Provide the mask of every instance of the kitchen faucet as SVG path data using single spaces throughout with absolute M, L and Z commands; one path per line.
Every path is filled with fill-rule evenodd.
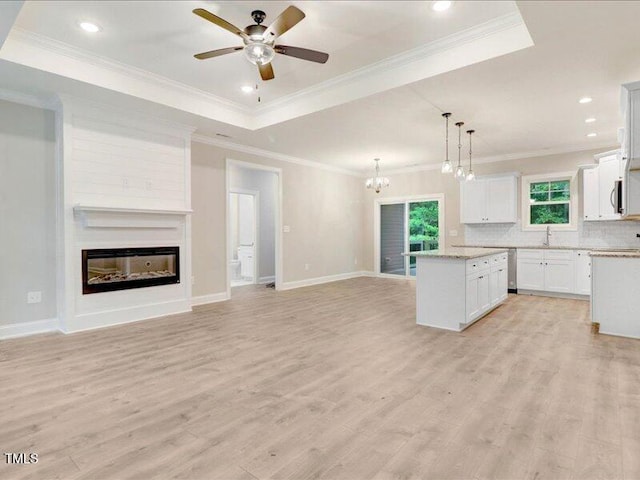
M 543 246 L 550 246 L 550 236 L 552 235 L 550 229 L 550 225 L 547 225 L 546 232 L 546 239 L 543 243 Z

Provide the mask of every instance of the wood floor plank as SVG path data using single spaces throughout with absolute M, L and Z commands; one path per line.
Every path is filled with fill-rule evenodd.
M 55 478 L 74 480 L 146 479 L 247 480 L 274 478 L 380 479 L 485 479 L 640 478 L 640 341 L 591 334 L 587 301 L 511 295 L 506 303 L 462 333 L 454 333 L 415 325 L 415 284 L 404 280 L 360 278 L 283 292 L 256 286 L 236 288 L 231 301 L 196 307 L 193 312 L 71 335 L 49 334 L 0 342 L 0 451 L 39 454 L 40 462 L 29 465 L 0 464 L 0 479 Z

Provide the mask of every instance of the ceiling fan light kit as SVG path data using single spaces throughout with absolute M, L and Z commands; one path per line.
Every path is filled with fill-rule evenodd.
M 203 60 L 243 50 L 246 58 L 253 64 L 257 66 L 262 80 L 270 80 L 275 77 L 271 63 L 276 53 L 318 63 L 326 63 L 329 55 L 323 52 L 296 47 L 280 45 L 275 45 L 275 40 L 305 18 L 305 14 L 299 9 L 293 6 L 288 6 L 272 24 L 267 27 L 261 25 L 267 16 L 264 11 L 254 10 L 251 14 L 255 23 L 242 30 L 225 20 L 202 8 L 194 9 L 193 13 L 242 38 L 244 46 L 230 47 L 209 51 L 194 55 L 196 59 Z

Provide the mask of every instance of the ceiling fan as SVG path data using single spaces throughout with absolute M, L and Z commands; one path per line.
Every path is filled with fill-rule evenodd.
M 288 6 L 273 23 L 267 27 L 261 25 L 267 15 L 262 11 L 256 10 L 250 13 L 255 23 L 242 30 L 223 19 L 204 9 L 200 8 L 193 10 L 195 14 L 241 37 L 245 46 L 231 47 L 204 52 L 194 55 L 196 59 L 203 60 L 243 50 L 247 59 L 258 67 L 262 80 L 270 80 L 274 78 L 273 68 L 271 62 L 276 53 L 319 63 L 326 63 L 329 54 L 317 51 L 303 48 L 281 45 L 275 45 L 275 40 L 302 20 L 306 16 L 303 12 L 294 6 Z

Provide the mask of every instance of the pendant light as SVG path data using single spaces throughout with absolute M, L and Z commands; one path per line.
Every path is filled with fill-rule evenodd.
M 461 128 L 464 124 L 464 122 L 457 122 L 455 125 L 459 128 L 458 151 L 458 162 L 457 167 L 454 174 L 454 178 L 461 182 L 465 180 L 465 173 L 464 169 L 461 164 L 461 150 L 462 146 L 461 141 Z
M 476 131 L 474 130 L 467 130 L 466 134 L 469 134 L 469 171 L 466 178 L 467 181 L 471 181 L 475 180 L 475 175 L 472 169 L 472 134 Z
M 376 165 L 375 168 L 375 176 L 367 179 L 365 184 L 368 189 L 373 188 L 377 194 L 380 192 L 383 187 L 388 187 L 390 183 L 388 178 L 380 176 L 379 167 L 379 158 L 374 159 Z
M 451 115 L 451 113 L 443 113 L 442 115 L 446 120 L 446 128 L 445 139 L 446 137 L 445 146 L 445 159 L 442 165 L 441 170 L 442 173 L 452 173 L 453 169 L 449 156 L 449 118 Z

